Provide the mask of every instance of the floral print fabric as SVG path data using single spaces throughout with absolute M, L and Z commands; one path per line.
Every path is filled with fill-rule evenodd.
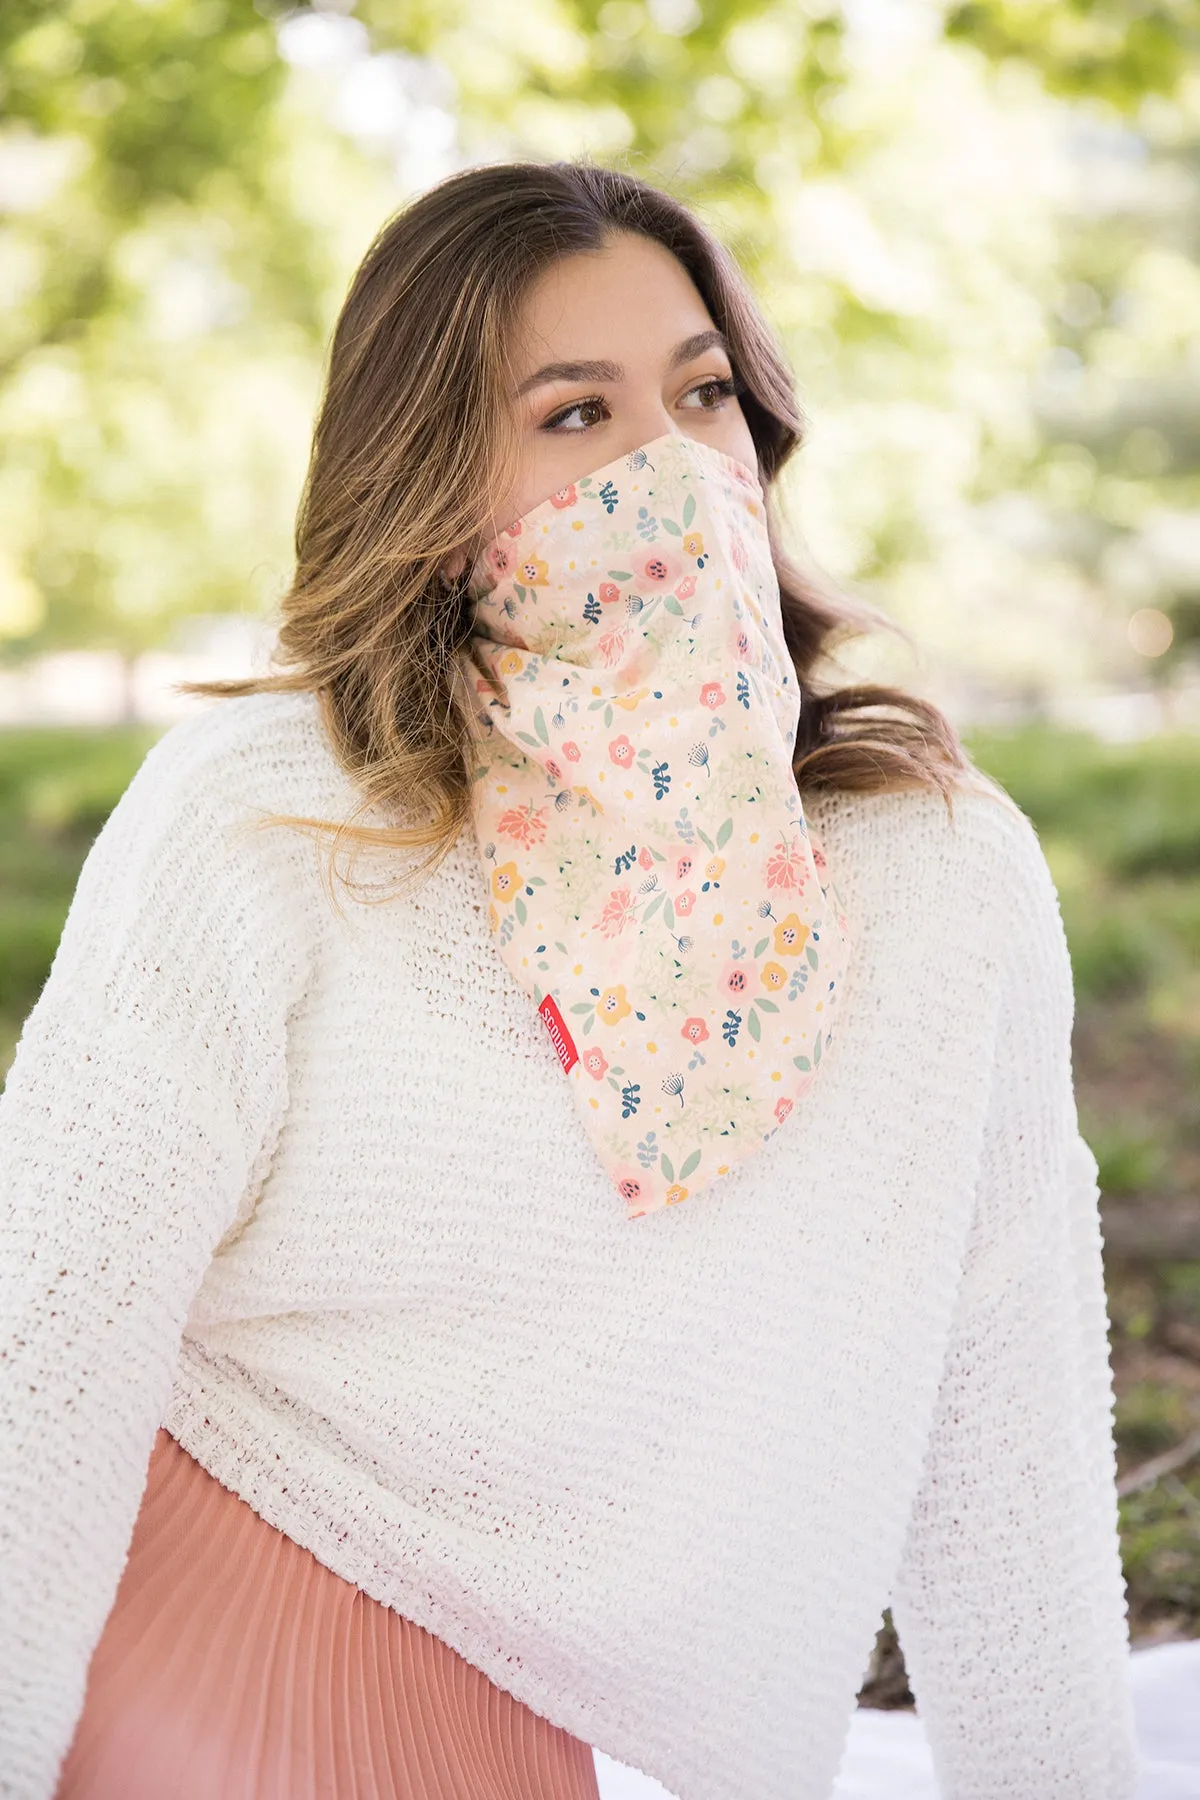
M 473 821 L 490 889 L 490 922 L 502 957 L 542 1014 L 588 1135 L 633 1219 L 694 1196 L 778 1131 L 814 1080 L 828 1052 L 850 945 L 846 918 L 818 839 L 809 831 L 791 766 L 801 695 L 785 644 L 762 489 L 751 471 L 734 458 L 673 432 L 573 482 L 506 527 L 474 568 L 472 636 L 460 654 L 471 697 Z

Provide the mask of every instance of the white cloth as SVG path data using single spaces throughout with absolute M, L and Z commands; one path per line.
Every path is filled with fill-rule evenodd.
M 1200 1642 L 1164 1644 L 1135 1650 L 1130 1661 L 1141 1771 L 1136 1800 L 1196 1800 L 1200 1792 Z M 831 1800 L 941 1800 L 924 1722 L 911 1711 L 882 1711 L 858 1708 L 852 1716 L 845 1753 Z M 673 1800 L 659 1783 L 596 1752 L 595 1760 L 601 1800 Z
M 552 1043 L 490 941 L 480 861 L 466 836 L 414 897 L 384 902 L 396 865 L 360 863 L 361 897 L 329 905 L 314 840 L 289 828 L 243 829 L 260 809 L 346 817 L 356 794 L 330 752 L 312 696 L 254 696 L 218 703 L 170 729 L 152 750 L 88 855 L 47 985 L 27 1021 L 0 1107 L 0 1483 L 0 1794 L 47 1800 L 81 1708 L 87 1665 L 115 1594 L 160 1422 L 218 1479 L 341 1576 L 423 1625 L 540 1714 L 690 1800 L 829 1800 L 882 1609 L 891 1603 L 946 1800 L 1132 1800 L 1137 1778 L 1116 1504 L 1095 1162 L 1078 1132 L 1070 1069 L 1072 978 L 1054 888 L 1032 826 L 1012 805 L 964 793 L 954 814 L 928 792 L 814 798 L 811 811 L 857 925 L 836 1063 L 776 1137 L 713 1192 L 628 1226 L 573 1112 Z

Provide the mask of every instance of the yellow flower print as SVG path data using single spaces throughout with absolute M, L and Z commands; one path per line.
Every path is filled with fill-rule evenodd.
M 642 688 L 628 695 L 612 695 L 612 704 L 632 712 L 651 691 L 647 688 Z
M 777 955 L 798 956 L 804 947 L 809 935 L 809 927 L 801 922 L 797 914 L 792 912 L 776 925 L 774 933 L 774 947 Z
M 725 859 L 719 856 L 713 856 L 706 864 L 704 873 L 707 880 L 712 881 L 718 881 L 726 866 Z
M 682 540 L 682 547 L 686 554 L 695 557 L 703 555 L 703 540 L 701 534 L 693 532 L 684 536 Z
M 516 650 L 510 649 L 504 653 L 500 660 L 499 665 L 500 672 L 505 675 L 514 675 L 520 673 L 524 665 L 522 656 Z
M 614 1024 L 628 1016 L 632 1008 L 627 998 L 624 984 L 606 988 L 596 1002 L 596 1014 L 605 1023 Z
M 777 990 L 783 987 L 787 980 L 787 972 L 780 963 L 774 961 L 766 963 L 760 973 L 760 977 L 764 986 L 770 990 Z
M 687 1199 L 689 1190 L 680 1184 L 676 1183 L 667 1190 L 664 1202 L 668 1205 L 677 1204 Z
M 531 586 L 544 585 L 548 582 L 548 563 L 531 553 L 517 565 L 516 576 L 526 584 Z
M 499 917 L 495 905 L 489 901 L 488 915 L 489 921 L 489 925 L 492 931 L 497 931 L 499 928 Z
M 506 902 L 515 897 L 522 885 L 522 880 L 515 862 L 510 861 L 495 868 L 491 876 L 491 890 L 496 899 Z

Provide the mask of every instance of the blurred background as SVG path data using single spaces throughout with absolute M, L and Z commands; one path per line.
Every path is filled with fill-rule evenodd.
M 1074 1055 L 1082 1127 L 1100 1162 L 1118 1416 L 1122 1528 L 1135 1643 L 1200 1636 L 1200 59 L 1200 16 L 1191 0 L 349 0 L 299 8 L 235 0 L 3 0 L 0 55 L 0 1073 L 47 973 L 83 855 L 155 736 L 204 701 L 175 694 L 173 681 L 266 668 L 330 327 L 354 267 L 387 214 L 439 177 L 474 161 L 589 153 L 642 174 L 691 202 L 742 260 L 792 360 L 812 430 L 786 489 L 795 544 L 841 585 L 875 601 L 908 630 L 845 651 L 845 673 L 898 681 L 937 700 L 1038 827 L 1061 897 L 1078 992 Z M 863 1699 L 879 1706 L 909 1703 L 903 1667 L 885 1628 Z

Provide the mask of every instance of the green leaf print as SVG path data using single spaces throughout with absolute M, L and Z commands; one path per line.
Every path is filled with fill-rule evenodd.
M 594 1012 L 594 1005 L 590 1002 L 573 1003 L 569 1009 L 574 1014 L 585 1014 Z
M 663 919 L 669 930 L 672 930 L 674 925 L 674 915 L 672 901 L 668 898 L 664 901 L 663 912 Z
M 715 853 L 715 846 L 712 839 L 701 829 L 697 825 L 696 830 L 697 835 L 710 853 Z
M 667 612 L 676 616 L 683 616 L 683 609 L 679 601 L 672 595 L 668 595 L 664 602 Z
M 620 582 L 628 581 L 632 579 L 632 571 L 609 569 L 608 574 L 612 580 Z
M 518 922 L 523 925 L 526 923 L 527 912 L 523 899 L 519 897 L 514 902 L 514 909 Z
M 534 725 L 537 736 L 543 745 L 548 745 L 549 741 L 548 730 L 542 708 L 535 709 L 534 720 Z
M 770 1013 L 776 1013 L 780 1010 L 776 1002 L 764 997 L 760 997 L 756 999 L 754 1004 L 763 1011 Z
M 666 897 L 665 893 L 660 892 L 648 905 L 643 915 L 643 925 L 647 924 L 664 901 Z
M 812 1066 L 808 1058 L 804 1056 L 797 1055 L 793 1058 L 794 1066 L 802 1071 L 806 1072 L 810 1071 Z
M 681 1182 L 691 1175 L 698 1166 L 701 1159 L 701 1151 L 697 1149 L 686 1158 L 680 1169 L 679 1178 Z
M 694 495 L 689 494 L 685 501 L 682 514 L 684 527 L 689 528 L 695 515 L 696 504 Z
M 665 1153 L 663 1153 L 660 1160 L 661 1171 L 667 1180 L 673 1182 L 675 1179 L 674 1169 L 671 1161 Z
M 762 956 L 770 942 L 769 936 L 761 939 L 754 948 L 753 955 L 755 960 Z
M 717 848 L 721 849 L 728 843 L 733 831 L 733 818 L 727 818 L 719 828 L 716 839 Z
M 806 957 L 812 969 L 817 970 L 819 963 L 819 955 L 815 948 L 810 944 L 806 949 Z
M 822 1051 L 822 1040 L 819 1031 L 814 1044 L 814 1065 L 820 1064 Z
M 667 518 L 662 518 L 661 523 L 665 531 L 676 537 L 682 537 L 682 528 L 674 521 Z
M 610 728 L 613 721 L 613 710 L 611 704 L 605 706 L 604 711 L 604 723 L 606 728 Z
M 523 742 L 535 749 L 540 748 L 540 742 L 538 738 L 530 734 L 523 731 L 517 731 L 515 735 Z
M 754 1041 L 758 1042 L 761 1037 L 761 1025 L 756 1011 L 752 1008 L 748 1014 L 747 1023 L 749 1034 Z

